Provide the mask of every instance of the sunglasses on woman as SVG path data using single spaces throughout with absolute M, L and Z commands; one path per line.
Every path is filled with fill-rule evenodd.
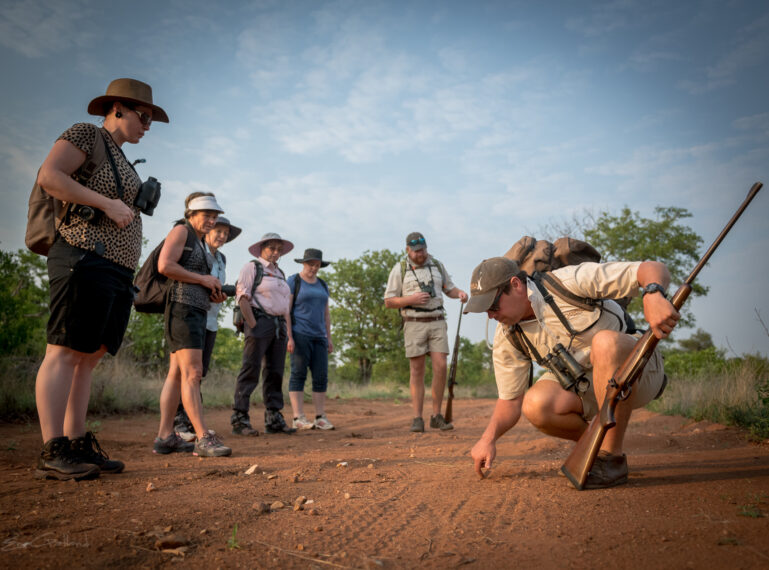
M 149 126 L 152 122 L 152 115 L 136 109 L 130 109 L 138 115 L 140 121 L 143 126 Z

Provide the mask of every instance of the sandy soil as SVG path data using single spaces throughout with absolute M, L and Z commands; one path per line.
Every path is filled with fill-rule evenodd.
M 190 455 L 156 456 L 150 451 L 157 424 L 156 414 L 102 418 L 98 436 L 104 449 L 127 464 L 125 473 L 82 482 L 35 481 L 32 474 L 40 443 L 37 426 L 0 425 L 0 568 L 94 567 L 289 568 L 509 568 L 769 568 L 769 445 L 750 443 L 738 430 L 640 411 L 633 420 L 627 441 L 631 474 L 629 485 L 608 490 L 578 492 L 557 472 L 571 445 L 545 436 L 523 423 L 500 440 L 497 462 L 489 478 L 478 481 L 472 470 L 468 451 L 483 431 L 493 400 L 462 400 L 455 402 L 455 431 L 410 434 L 410 406 L 386 401 L 332 400 L 327 415 L 337 426 L 336 431 L 247 437 L 224 436 L 235 452 L 231 458 L 200 459 Z M 227 409 L 208 412 L 209 424 L 221 434 L 229 434 Z M 299 496 L 308 499 L 299 511 L 293 505 Z M 253 475 L 245 472 L 256 463 Z

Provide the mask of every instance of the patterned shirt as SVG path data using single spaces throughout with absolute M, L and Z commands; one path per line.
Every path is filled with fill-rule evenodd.
M 59 227 L 59 232 L 66 242 L 73 246 L 90 251 L 98 251 L 103 247 L 103 257 L 135 272 L 141 254 L 142 238 L 142 222 L 139 209 L 133 205 L 134 201 L 142 182 L 140 178 L 124 155 L 122 151 L 107 133 L 105 139 L 107 150 L 113 158 L 123 185 L 123 194 L 122 201 L 134 211 L 134 220 L 121 230 L 110 218 L 103 214 L 96 223 L 88 222 L 73 212 Z M 101 135 L 97 126 L 89 123 L 78 123 L 69 128 L 58 138 L 69 142 L 87 154 L 92 154 L 97 137 Z M 109 198 L 118 198 L 117 184 L 108 158 L 86 183 L 86 187 Z
M 169 300 L 175 302 L 185 304 L 202 309 L 207 312 L 210 307 L 210 298 L 211 291 L 200 284 L 172 281 L 169 291 Z M 202 241 L 198 240 L 194 246 L 191 253 L 186 261 L 182 266 L 185 270 L 202 275 L 206 275 L 210 274 L 211 268 L 208 264 L 208 254 L 204 251 Z

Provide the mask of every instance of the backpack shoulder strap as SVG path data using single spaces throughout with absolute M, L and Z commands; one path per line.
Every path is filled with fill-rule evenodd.
M 318 280 L 324 288 L 327 294 L 330 294 L 328 285 L 327 284 L 322 278 L 318 277 L 317 278 Z
M 442 289 L 446 290 L 445 289 L 445 285 L 447 281 L 447 276 L 444 265 L 435 257 L 431 256 L 431 259 L 434 263 L 438 269 L 441 276 L 442 282 Z
M 563 300 L 573 305 L 588 311 L 592 311 L 601 305 L 601 300 L 588 297 L 579 296 L 571 292 L 564 286 L 562 281 L 551 272 L 536 272 L 544 286 L 550 291 Z
M 86 160 L 75 173 L 74 175 L 78 182 L 84 185 L 94 174 L 108 159 L 107 153 L 108 151 L 104 133 L 102 129 L 97 127 L 94 144 L 91 154 L 86 156 Z
M 504 335 L 511 344 L 530 361 L 529 374 L 529 378 L 528 382 L 530 388 L 533 383 L 533 366 L 532 355 L 537 362 L 542 367 L 542 357 L 528 338 L 518 324 L 505 329 Z

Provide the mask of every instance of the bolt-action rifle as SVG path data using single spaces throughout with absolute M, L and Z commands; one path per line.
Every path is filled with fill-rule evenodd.
M 460 328 L 464 303 L 461 303 L 457 330 L 454 344 L 448 380 L 448 397 L 446 403 L 446 410 L 444 416 L 445 421 L 449 424 L 452 420 L 453 416 L 453 409 L 454 389 L 457 367 L 459 346 L 460 344 Z
M 561 468 L 562 472 L 578 490 L 583 490 L 586 481 L 607 431 L 616 425 L 615 410 L 618 402 L 629 397 L 633 385 L 640 377 L 644 367 L 654 350 L 659 340 L 649 328 L 636 343 L 632 351 L 621 365 L 614 373 L 607 386 L 606 394 L 600 411 L 580 438 Z M 746 199 L 671 299 L 672 305 L 679 311 L 691 291 L 691 284 L 735 223 L 761 188 L 762 182 L 756 182 L 750 190 Z

